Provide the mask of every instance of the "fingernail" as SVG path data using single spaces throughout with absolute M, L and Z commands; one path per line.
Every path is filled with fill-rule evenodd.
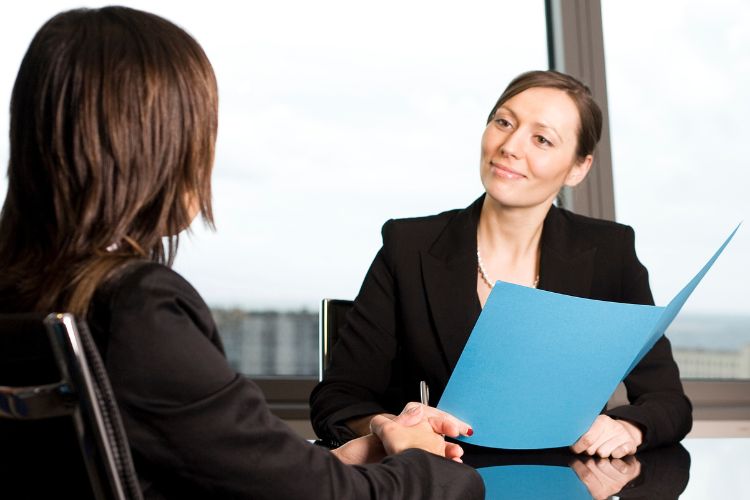
M 474 433 L 473 429 L 470 427 L 469 427 L 466 434 L 469 437 L 471 437 Z
M 406 413 L 408 414 L 412 414 L 416 413 L 419 408 L 418 406 L 414 406 L 407 408 Z

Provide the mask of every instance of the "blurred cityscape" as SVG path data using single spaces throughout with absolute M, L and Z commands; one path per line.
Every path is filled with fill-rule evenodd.
M 674 355 L 679 367 L 682 378 L 695 378 L 750 379 L 750 316 L 688 315 L 679 315 L 667 331 L 667 336 L 672 343 Z
M 305 376 L 316 377 L 318 373 L 318 312 L 302 311 L 254 311 L 214 308 L 212 310 L 230 362 L 237 371 L 252 376 Z M 667 332 L 683 378 L 701 378 L 750 379 L 750 317 L 740 317 L 686 314 L 678 317 Z
M 212 312 L 223 342 L 227 358 L 234 369 L 243 374 L 254 376 L 318 376 L 318 312 L 300 311 L 251 311 L 239 309 L 228 309 L 212 308 Z

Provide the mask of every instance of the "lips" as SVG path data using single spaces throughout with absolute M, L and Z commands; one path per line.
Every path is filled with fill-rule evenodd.
M 509 179 L 521 179 L 526 178 L 526 176 L 508 167 L 494 162 L 490 162 L 490 169 L 493 174 L 502 178 Z

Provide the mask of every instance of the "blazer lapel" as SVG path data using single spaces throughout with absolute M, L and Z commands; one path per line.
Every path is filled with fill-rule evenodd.
M 556 207 L 552 206 L 544 222 L 541 245 L 540 276 L 539 289 L 580 297 L 586 297 L 590 296 L 594 271 L 594 263 L 597 247 L 578 243 L 575 232 L 561 210 Z
M 476 243 L 476 232 L 484 196 L 482 196 L 470 206 L 459 212 L 433 244 L 429 251 L 420 253 L 423 279 L 430 312 L 449 374 L 454 368 L 481 311 L 476 289 L 477 278 Z M 590 295 L 594 270 L 594 260 L 597 248 L 579 242 L 574 230 L 561 210 L 553 205 L 545 219 L 542 233 L 539 289 L 575 296 L 586 297 Z
M 476 290 L 476 230 L 483 199 L 483 195 L 470 206 L 457 214 L 427 252 L 421 252 L 421 263 L 425 289 L 433 322 L 449 373 L 456 364 L 471 331 L 481 310 Z

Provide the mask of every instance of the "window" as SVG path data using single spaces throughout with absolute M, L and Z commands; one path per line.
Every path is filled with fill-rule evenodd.
M 209 234 L 196 221 L 193 237 L 182 240 L 176 266 L 212 306 L 226 344 L 228 357 L 240 371 L 254 376 L 315 377 L 317 373 L 317 308 L 323 297 L 353 298 L 380 244 L 380 226 L 389 218 L 429 214 L 470 204 L 482 191 L 478 176 L 479 143 L 486 116 L 508 82 L 523 70 L 547 68 L 544 3 L 505 0 L 440 3 L 423 1 L 363 3 L 329 0 L 314 2 L 287 0 L 252 5 L 189 3 L 173 1 L 123 3 L 157 13 L 186 28 L 204 47 L 216 70 L 220 91 L 220 122 L 214 178 L 215 212 L 218 232 Z M 6 109 L 18 65 L 34 32 L 55 12 L 80 5 L 74 1 L 14 6 L 14 15 L 0 19 L 3 40 L 1 94 Z M 7 141 L 0 144 L 0 161 L 7 165 Z M 1 133 L 7 138 L 7 114 L 3 114 Z
M 657 305 L 664 305 L 687 283 L 740 220 L 749 220 L 750 204 L 746 146 L 746 117 L 750 104 L 745 90 L 750 86 L 750 69 L 748 65 L 750 5 L 737 1 L 723 0 L 709 3 L 695 1 L 629 2 L 604 1 L 602 7 L 617 219 L 636 228 L 638 255 L 651 272 L 651 283 Z M 750 253 L 750 230 L 746 223 L 695 292 L 668 332 L 683 378 L 750 379 L 750 316 L 746 288 L 750 275 L 747 257 Z

